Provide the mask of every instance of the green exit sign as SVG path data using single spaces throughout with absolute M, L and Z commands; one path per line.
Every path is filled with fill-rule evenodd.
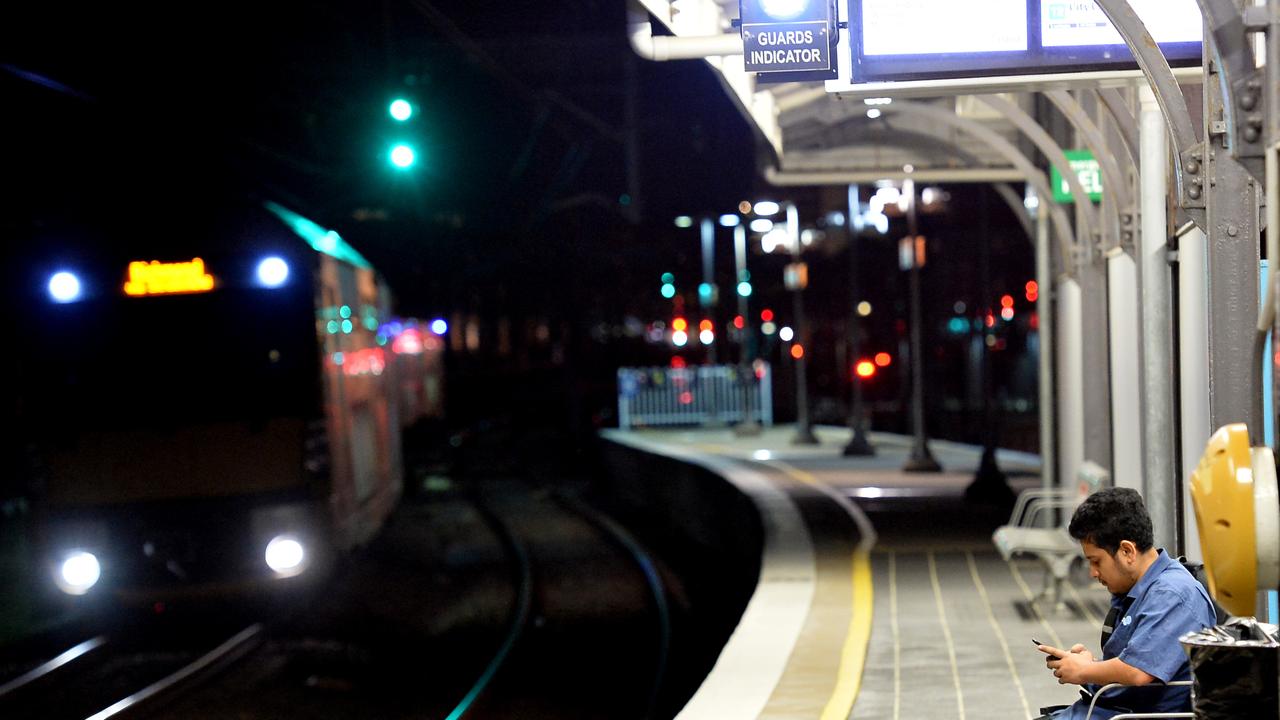
M 1090 150 L 1066 150 L 1065 154 L 1084 189 L 1088 194 L 1092 201 L 1097 202 L 1101 200 L 1103 187 L 1100 166 Z M 1058 170 L 1056 166 L 1051 166 L 1051 180 L 1055 201 L 1060 204 L 1070 204 L 1074 202 L 1069 186 Z

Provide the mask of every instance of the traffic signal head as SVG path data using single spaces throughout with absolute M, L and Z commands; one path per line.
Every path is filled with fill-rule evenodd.
M 405 122 L 412 118 L 414 111 L 413 105 L 406 98 L 396 98 L 388 105 L 388 112 L 393 119 L 399 122 Z
M 389 160 L 396 168 L 403 169 L 407 169 L 413 166 L 416 162 L 416 153 L 413 148 L 406 144 L 402 143 L 398 143 L 391 148 L 388 156 Z

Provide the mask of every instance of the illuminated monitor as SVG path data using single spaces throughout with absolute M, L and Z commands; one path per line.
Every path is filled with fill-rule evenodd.
M 1093 0 L 849 0 L 854 83 L 1136 69 L 1136 64 L 1120 36 Z M 1130 0 L 1172 66 L 1198 65 L 1201 61 L 1202 19 L 1196 0 Z

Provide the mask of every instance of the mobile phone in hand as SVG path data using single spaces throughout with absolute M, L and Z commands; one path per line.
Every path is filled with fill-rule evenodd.
M 1038 640 L 1034 638 L 1032 638 L 1032 643 L 1038 647 L 1042 645 L 1044 645 Z

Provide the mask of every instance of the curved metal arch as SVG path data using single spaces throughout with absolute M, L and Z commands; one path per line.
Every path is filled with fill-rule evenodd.
M 1105 13 L 1132 53 L 1154 93 L 1169 130 L 1174 147 L 1173 157 L 1175 168 L 1174 175 L 1180 205 L 1202 229 L 1206 226 L 1204 200 L 1207 193 L 1201 175 L 1204 162 L 1204 157 L 1195 157 L 1200 140 L 1193 124 L 1186 100 L 1165 57 L 1144 24 L 1126 0 L 1096 0 L 1098 6 Z
M 1106 108 L 1115 124 L 1131 161 L 1136 169 L 1140 172 L 1141 166 L 1140 142 L 1137 129 L 1137 120 L 1120 90 L 1113 88 L 1103 88 L 1095 91 L 1099 99 Z
M 895 147 L 906 149 L 913 149 L 926 145 L 957 159 L 967 167 L 978 168 L 987 168 L 979 157 L 957 144 L 955 139 L 921 130 L 907 130 L 891 128 L 872 130 L 868 134 L 876 137 L 860 138 L 854 144 L 859 144 L 863 142 L 890 143 Z M 1008 206 L 1034 246 L 1036 242 L 1035 229 L 1032 224 L 1032 218 L 1025 205 L 1023 197 L 1007 182 L 990 182 L 991 186 Z M 838 146 L 828 149 L 832 152 L 842 149 Z
M 1060 240 L 1058 246 L 1064 273 L 1073 276 L 1075 270 L 1072 249 L 1079 246 L 1075 233 L 1063 208 L 1051 202 L 1052 191 L 1045 173 L 1035 166 L 1020 150 L 994 130 L 968 118 L 963 118 L 939 107 L 909 102 L 896 102 L 881 109 L 886 113 L 915 114 L 958 129 L 979 139 L 1017 168 L 1024 172 L 1029 183 L 1033 185 L 1041 198 L 1042 208 L 1047 206 L 1056 232 Z
M 1002 115 L 1011 122 L 1030 140 L 1035 144 L 1042 154 L 1056 167 L 1069 188 L 1078 208 L 1085 227 L 1086 234 L 1101 233 L 1102 229 L 1098 211 L 1081 184 L 1062 148 L 1033 118 L 1020 108 L 1002 97 L 995 95 L 978 95 L 978 99 Z M 1051 192 L 1047 197 L 1046 202 L 1052 199 Z
M 1102 204 L 1113 224 L 1111 228 L 1132 233 L 1135 215 L 1131 210 L 1122 212 L 1120 208 L 1132 208 L 1132 198 L 1129 186 L 1116 161 L 1102 133 L 1089 114 L 1069 92 L 1064 90 L 1054 90 L 1043 93 L 1049 99 L 1075 128 L 1100 165 L 1105 181 L 1104 192 L 1110 193 L 1112 201 Z M 1111 237 L 1107 247 L 1114 247 L 1120 244 L 1120 237 Z

